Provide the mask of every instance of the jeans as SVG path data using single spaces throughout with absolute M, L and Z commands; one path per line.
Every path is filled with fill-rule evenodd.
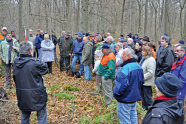
M 83 69 L 84 67 L 81 62 L 82 56 L 77 56 L 75 55 L 72 61 L 72 68 L 75 68 L 76 63 L 79 58 L 80 64 L 80 75 L 84 74 L 83 73 Z
M 184 99 L 178 99 L 179 103 L 181 103 L 181 106 L 184 110 Z M 185 124 L 185 117 L 184 120 L 183 124 Z M 185 111 L 184 113 L 184 118 L 185 116 Z
M 136 106 L 136 102 L 134 103 L 123 103 L 117 102 L 117 113 L 119 120 L 120 124 L 138 124 L 137 113 Z
M 39 111 L 37 111 L 37 116 L 38 124 L 47 124 L 47 114 L 46 107 L 45 107 Z M 21 111 L 22 115 L 21 116 L 21 124 L 30 124 L 30 117 L 31 111 Z
M 142 86 L 141 94 L 142 98 L 142 105 L 143 109 L 148 110 L 148 107 L 152 105 L 153 101 L 152 100 L 152 87 L 150 86 Z
M 90 81 L 91 79 L 91 74 L 90 65 L 84 65 L 84 71 L 85 77 L 85 81 Z
M 56 46 L 54 49 L 54 58 L 56 62 L 58 59 L 56 53 Z
M 38 49 L 38 59 L 42 60 L 41 59 L 41 51 L 42 50 Z

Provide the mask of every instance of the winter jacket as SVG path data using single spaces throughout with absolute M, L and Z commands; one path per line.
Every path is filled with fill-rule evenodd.
M 99 74 L 98 70 L 101 60 L 96 60 L 94 65 L 94 69 L 91 71 L 94 73 Z
M 50 62 L 54 61 L 54 49 L 55 47 L 52 41 L 51 40 L 47 41 L 43 40 L 41 43 L 41 60 L 44 62 Z
M 186 58 L 181 65 L 180 63 L 179 65 L 179 62 L 183 60 L 186 56 L 186 53 L 181 59 L 177 59 L 177 61 L 175 62 L 178 66 L 174 69 L 172 67 L 171 72 L 171 73 L 176 75 L 181 81 L 182 83 L 182 87 L 178 92 L 178 97 L 176 98 L 180 99 L 184 99 L 185 98 L 186 90 Z
M 117 73 L 121 68 L 121 66 L 120 66 L 123 62 L 122 55 L 123 57 L 123 49 L 120 49 L 116 54 L 116 69 L 115 74 L 117 74 Z
M 73 48 L 73 40 L 69 37 L 68 39 L 64 38 L 61 38 L 59 43 L 60 53 L 61 58 L 62 57 L 66 57 L 71 56 L 68 54 L 72 54 Z
M 0 47 L 0 57 L 6 65 L 7 64 L 9 63 L 8 53 L 9 55 L 9 42 L 8 44 L 7 40 L 5 40 L 1 42 Z M 12 48 L 11 53 L 11 58 L 10 63 L 14 63 L 15 58 L 16 58 L 19 51 L 19 43 L 16 41 L 18 40 L 12 39 L 13 45 L 13 46 L 17 48 L 15 49 Z
M 120 70 L 117 74 L 116 77 L 115 84 L 113 92 L 114 97 L 118 102 L 125 103 L 133 103 L 141 99 L 141 88 L 144 82 L 143 70 L 142 69 L 138 63 L 137 64 L 136 59 L 132 58 L 124 62 L 121 69 Z
M 42 109 L 42 108 L 46 106 L 47 98 L 46 88 L 44 87 L 42 75 L 46 74 L 48 71 L 47 65 L 39 60 L 28 55 L 20 55 L 20 57 L 16 58 L 14 63 L 13 66 L 13 77 L 16 87 L 16 92 L 17 96 L 18 104 L 19 109 L 23 111 L 38 111 Z
M 139 64 L 142 58 L 142 49 L 141 48 L 138 50 L 135 49 L 135 53 L 137 56 L 137 61 Z
M 142 124 L 183 124 L 184 120 L 184 111 L 183 107 L 180 106 L 182 106 L 181 103 L 180 104 L 176 98 L 175 99 L 171 99 L 167 100 L 158 99 L 154 101 L 152 106 L 151 106 L 143 119 Z
M 82 53 L 82 61 L 81 61 L 83 65 L 90 65 L 92 62 L 92 53 L 93 43 L 90 41 L 89 41 L 84 45 Z
M 104 76 L 105 81 L 107 79 L 114 79 L 115 77 L 116 60 L 115 56 L 113 52 L 110 52 L 106 54 L 102 57 L 101 62 L 99 66 L 99 69 L 98 70 L 100 75 L 103 76 Z
M 50 38 L 54 45 L 56 46 L 58 41 L 57 42 L 57 38 L 56 35 L 52 34 L 51 36 L 50 34 Z
M 5 40 L 5 37 L 2 33 L 1 31 L 0 36 L 0 43 Z
M 172 66 L 172 65 L 174 62 L 174 53 L 172 48 L 170 45 L 166 48 L 161 48 L 161 50 L 162 51 L 158 52 L 156 60 L 156 70 L 155 75 L 158 77 L 162 75 L 166 72 L 169 72 L 171 70 Z
M 80 40 L 76 39 L 74 40 L 73 49 L 73 53 L 76 55 L 80 55 L 81 57 L 83 49 L 84 45 L 83 39 Z
M 151 56 L 147 56 L 143 58 L 145 59 L 144 60 L 142 64 L 142 67 L 144 75 L 144 84 L 142 85 L 147 86 L 153 86 L 154 85 L 155 75 L 156 63 L 155 59 Z
M 44 35 L 40 35 L 40 34 L 36 37 L 35 41 L 35 45 L 37 49 L 40 49 L 41 47 L 41 43 L 44 39 Z

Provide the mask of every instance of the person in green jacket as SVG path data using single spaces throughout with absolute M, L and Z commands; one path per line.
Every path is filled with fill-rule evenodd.
M 17 56 L 18 51 L 19 53 L 19 42 L 18 44 L 17 40 L 13 39 L 11 34 L 9 33 L 7 33 L 6 38 L 5 40 L 1 42 L 0 47 L 0 59 L 2 59 L 3 64 L 4 62 L 5 67 L 6 83 L 7 89 L 11 89 L 11 68 L 12 62 L 13 64 L 15 59 Z
M 113 80 L 115 77 L 116 60 L 115 56 L 113 52 L 111 52 L 110 47 L 110 45 L 106 43 L 105 42 L 102 46 L 102 52 L 104 55 L 101 60 L 98 71 L 101 76 L 102 82 L 102 89 L 104 94 L 105 100 L 105 102 L 107 105 L 112 103 L 113 95 L 112 90 L 113 84 Z

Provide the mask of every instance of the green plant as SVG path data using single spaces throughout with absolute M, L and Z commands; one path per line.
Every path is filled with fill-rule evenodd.
M 58 97 L 59 101 L 60 100 L 64 98 L 66 100 L 74 100 L 76 97 L 71 93 L 66 93 L 60 92 L 62 93 L 54 93 L 53 95 Z
M 77 88 L 73 88 L 70 86 L 68 86 L 63 90 L 68 91 L 79 91 L 81 89 Z
M 53 91 L 59 88 L 58 84 L 54 84 L 56 85 L 52 85 L 50 89 L 52 91 Z

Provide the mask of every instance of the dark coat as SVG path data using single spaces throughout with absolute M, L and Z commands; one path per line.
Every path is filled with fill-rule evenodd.
M 175 56 L 174 58 L 174 53 L 172 48 L 170 44 L 167 48 L 163 48 L 159 47 L 161 48 L 159 52 L 159 49 L 158 52 L 156 60 L 156 70 L 155 75 L 158 77 L 162 75 L 166 72 L 169 72 L 171 69 L 174 62 Z
M 89 41 L 84 45 L 82 53 L 82 64 L 85 65 L 90 65 L 92 62 L 92 53 L 93 43 L 90 41 Z
M 135 53 L 137 56 L 138 57 L 137 60 L 138 64 L 141 60 L 142 58 L 142 49 L 138 50 L 135 49 Z
M 16 92 L 17 96 L 18 104 L 19 109 L 23 111 L 38 111 L 42 109 L 42 108 L 46 106 L 47 98 L 46 88 L 44 87 L 42 75 L 46 74 L 48 71 L 47 65 L 39 60 L 27 55 L 24 56 L 20 55 L 21 57 L 16 58 L 16 59 L 13 66 L 13 77 L 16 87 Z
M 41 34 L 37 35 L 36 39 L 35 40 L 35 45 L 37 49 L 40 49 L 41 47 L 41 43 L 44 39 L 44 35 L 39 35 Z
M 69 37 L 68 39 L 64 38 L 61 38 L 59 44 L 60 52 L 60 56 L 63 57 L 68 57 L 70 53 L 71 54 L 72 54 L 73 48 L 73 40 Z
M 150 107 L 143 120 L 142 124 L 183 124 L 184 120 L 184 111 L 183 107 L 180 106 L 182 106 L 181 103 L 180 104 L 176 98 L 174 99 L 165 100 L 161 100 L 159 99 L 154 101 L 153 105 Z

